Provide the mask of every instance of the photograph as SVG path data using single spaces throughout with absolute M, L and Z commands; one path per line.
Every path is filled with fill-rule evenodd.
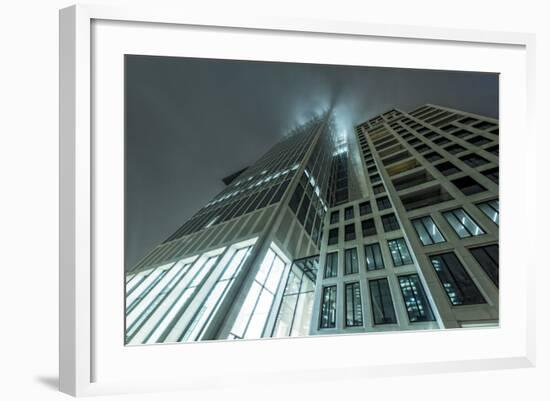
M 313 64 L 288 62 L 157 56 L 126 54 L 124 60 L 124 268 L 125 346 L 213 341 L 366 334 L 387 332 L 499 327 L 499 74 L 487 72 L 396 68 L 376 66 Z

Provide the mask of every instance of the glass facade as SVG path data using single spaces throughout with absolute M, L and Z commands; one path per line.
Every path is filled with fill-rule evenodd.
M 285 267 L 285 263 L 276 253 L 273 249 L 269 249 L 264 258 L 256 275 L 252 285 L 229 334 L 229 338 L 258 338 L 262 337 L 268 315 L 273 305 L 274 298 L 278 288 Z

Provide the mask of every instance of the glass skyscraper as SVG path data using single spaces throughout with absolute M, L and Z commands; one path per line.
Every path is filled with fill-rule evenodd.
M 126 343 L 145 344 L 206 340 L 298 336 L 382 331 L 451 328 L 498 324 L 498 120 L 433 105 L 425 105 L 409 113 L 393 109 L 355 127 L 355 140 L 348 143 L 339 139 L 329 112 L 293 130 L 249 168 L 224 179 L 227 187 L 126 273 Z

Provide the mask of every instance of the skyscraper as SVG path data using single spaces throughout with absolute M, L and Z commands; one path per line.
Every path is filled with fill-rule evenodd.
M 292 131 L 250 167 L 225 178 L 226 188 L 126 273 L 126 341 L 130 344 L 312 335 L 393 330 L 447 328 L 498 324 L 498 121 L 488 118 L 430 104 L 408 113 L 393 109 L 356 127 L 355 144 L 339 140 L 329 112 Z

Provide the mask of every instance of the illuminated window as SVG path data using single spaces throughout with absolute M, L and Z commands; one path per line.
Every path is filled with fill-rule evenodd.
M 359 282 L 345 284 L 345 312 L 346 320 L 345 318 L 346 327 L 362 326 L 363 324 L 362 302 L 361 297 L 361 292 Z
M 408 248 L 403 238 L 398 238 L 400 239 L 396 239 L 388 241 L 388 245 L 392 258 L 395 267 L 414 263 L 413 262 L 409 252 Z
M 457 209 L 442 213 L 448 222 L 453 228 L 457 234 L 461 238 L 466 238 L 472 236 L 476 236 L 480 235 L 485 234 L 484 230 L 462 209 Z
M 259 338 L 263 336 L 264 328 L 270 312 L 277 289 L 278 288 L 285 265 L 284 261 L 270 248 L 267 252 L 261 264 L 258 272 L 236 319 L 230 334 L 230 338 Z
M 251 246 L 235 251 L 223 268 L 223 272 L 214 285 L 206 299 L 197 311 L 182 336 L 176 341 L 193 341 L 202 339 L 204 333 L 210 323 L 213 316 L 222 303 L 228 291 L 249 255 L 252 248 Z
M 499 225 L 499 203 L 498 198 L 497 200 L 493 200 L 486 202 L 481 203 L 477 205 L 487 217 L 488 217 L 497 225 Z
M 309 335 L 310 329 L 311 317 L 313 310 L 315 282 L 318 266 L 318 256 L 297 260 L 293 264 L 290 270 L 276 320 L 273 332 L 273 337 L 298 336 L 304 336 Z
M 320 317 L 320 329 L 332 328 L 336 327 L 336 285 L 323 287 L 321 300 Z
M 441 233 L 437 226 L 433 220 L 430 216 L 424 216 L 426 217 L 419 218 L 412 221 L 414 227 L 423 245 L 432 245 L 432 244 L 445 242 L 445 239 Z
M 400 276 L 398 277 L 401 290 L 410 322 L 432 321 L 435 320 L 430 306 L 419 278 L 417 274 L 409 274 L 411 275 Z
M 447 253 L 431 256 L 431 262 L 450 300 L 453 305 L 464 305 L 486 303 L 483 297 L 469 275 L 453 252 Z

